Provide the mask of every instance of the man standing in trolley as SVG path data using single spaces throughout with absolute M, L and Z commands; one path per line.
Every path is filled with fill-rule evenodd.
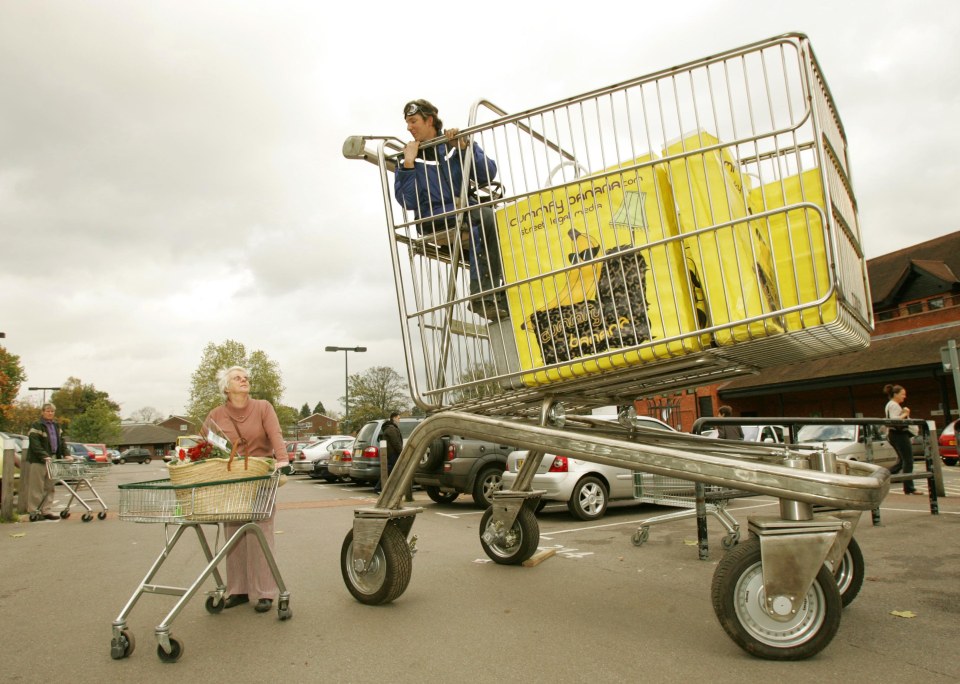
M 415 138 L 406 145 L 395 175 L 395 197 L 405 210 L 412 211 L 424 222 L 418 227 L 421 234 L 456 229 L 456 216 L 426 222 L 429 217 L 455 211 L 462 186 L 464 164 L 469 160 L 468 171 L 477 188 L 487 186 L 495 179 L 497 171 L 495 161 L 485 155 L 479 144 L 470 142 L 465 138 L 457 139 L 458 128 L 444 130 L 436 107 L 426 100 L 418 99 L 407 103 L 403 111 L 408 132 Z M 488 206 L 471 210 L 463 219 L 470 228 L 464 247 L 469 261 L 471 305 L 473 311 L 489 317 L 506 316 L 506 302 L 502 292 L 496 298 L 488 291 L 502 284 L 502 269 L 494 211 Z M 420 145 L 441 135 L 445 135 L 446 141 L 423 149 Z M 467 202 L 474 207 L 479 200 L 472 193 Z

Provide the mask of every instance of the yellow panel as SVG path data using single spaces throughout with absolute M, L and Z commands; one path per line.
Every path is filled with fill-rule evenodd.
M 719 326 L 770 314 L 780 308 L 774 277 L 773 261 L 763 226 L 750 221 L 744 185 L 748 180 L 740 172 L 727 150 L 720 148 L 675 159 L 668 162 L 681 233 L 692 235 L 684 241 L 687 252 L 702 277 L 710 325 Z M 775 316 L 748 324 L 732 325 L 713 333 L 717 344 L 726 345 L 782 332 L 783 328 Z M 698 131 L 668 145 L 665 151 L 666 156 L 674 156 L 719 144 L 719 140 L 708 132 Z M 744 220 L 722 228 L 709 228 L 738 219 Z M 701 229 L 711 229 L 699 234 L 692 234 Z
M 512 327 L 516 337 L 521 370 L 537 371 L 523 375 L 524 384 L 538 385 L 636 363 L 677 356 L 702 349 L 707 340 L 694 334 L 705 316 L 698 316 L 683 248 L 679 241 L 658 245 L 607 260 L 601 258 L 678 234 L 669 186 L 663 166 L 622 171 L 623 166 L 646 163 L 653 157 L 645 156 L 583 180 L 541 192 L 500 209 L 497 216 L 506 284 L 533 279 L 507 290 Z M 586 362 L 575 359 L 619 349 L 631 349 Z M 686 338 L 656 345 L 649 342 L 685 334 Z M 546 371 L 537 369 L 562 361 L 570 363 Z

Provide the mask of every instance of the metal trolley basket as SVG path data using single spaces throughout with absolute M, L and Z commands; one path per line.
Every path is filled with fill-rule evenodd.
M 280 474 L 175 486 L 167 479 L 120 485 L 119 516 L 121 520 L 142 523 L 163 523 L 165 527 L 165 546 L 112 625 L 111 658 L 124 659 L 133 653 L 136 643 L 133 633 L 128 630 L 126 620 L 142 594 L 163 594 L 181 597 L 155 630 L 158 642 L 157 655 L 164 662 L 177 662 L 183 653 L 183 642 L 171 636 L 171 624 L 186 604 L 199 590 L 208 577 L 212 575 L 217 588 L 206 593 L 205 609 L 215 615 L 223 610 L 226 585 L 218 569 L 228 553 L 248 533 L 256 536 L 279 589 L 278 616 L 281 621 L 292 617 L 289 596 L 274 557 L 260 528 L 255 523 L 270 517 L 273 513 Z M 154 579 L 178 542 L 187 529 L 194 529 L 207 564 L 188 588 L 154 584 Z M 244 523 L 220 548 L 220 523 Z M 203 529 L 204 525 L 216 527 L 216 537 L 212 548 Z
M 62 519 L 70 518 L 70 508 L 76 500 L 85 510 L 81 517 L 82 522 L 90 522 L 94 516 L 91 503 L 98 505 L 101 510 L 95 515 L 100 521 L 106 518 L 108 507 L 94 487 L 92 482 L 103 478 L 112 466 L 108 463 L 100 463 L 85 461 L 73 461 L 61 459 L 55 459 L 47 462 L 46 467 L 49 477 L 65 487 L 70 494 L 69 499 L 59 514 Z M 39 519 L 39 511 L 30 512 L 30 520 Z M 92 495 L 87 499 L 82 496 L 85 489 Z
M 401 499 L 417 468 L 417 455 L 444 433 L 487 439 L 530 450 L 511 491 L 499 491 L 480 522 L 480 545 L 500 565 L 520 564 L 536 551 L 540 533 L 534 513 L 541 492 L 531 491 L 533 476 L 547 451 L 669 478 L 780 498 L 780 516 L 750 518 L 748 538 L 726 553 L 713 578 L 712 601 L 720 623 L 735 642 L 753 655 L 774 659 L 806 658 L 828 645 L 839 627 L 840 609 L 856 595 L 864 569 L 852 535 L 861 511 L 876 507 L 889 489 L 888 472 L 868 464 L 840 462 L 829 452 L 801 453 L 784 446 L 729 446 L 696 435 L 666 434 L 634 425 L 626 409 L 615 428 L 584 414 L 595 405 L 631 405 L 636 399 L 867 346 L 873 321 L 845 136 L 828 87 L 806 36 L 790 33 L 513 115 L 481 99 L 453 144 L 441 138 L 420 144 L 437 152 L 418 174 L 400 168 L 403 140 L 359 135 L 344 141 L 344 156 L 373 163 L 379 170 L 411 393 L 418 406 L 431 414 L 409 437 L 393 473 L 375 507 L 359 509 L 341 550 L 341 570 L 348 589 L 363 604 L 387 603 L 403 594 L 412 573 L 412 542 L 407 542 L 418 508 L 402 508 Z M 851 513 L 814 514 L 814 504 Z M 419 188 L 424 173 L 436 174 L 438 181 Z M 432 215 L 422 216 L 412 204 L 430 204 Z M 394 177 L 399 178 L 401 205 L 394 198 Z

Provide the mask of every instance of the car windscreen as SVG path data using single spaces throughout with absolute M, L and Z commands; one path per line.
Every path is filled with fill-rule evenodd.
M 359 432 L 356 439 L 356 443 L 358 446 L 363 445 L 368 445 L 374 442 L 375 432 L 379 424 L 378 422 L 371 422 L 364 425 Z
M 856 441 L 856 426 L 852 425 L 804 425 L 799 430 L 797 434 L 797 439 L 798 443 L 824 442 L 832 441 L 840 441 L 851 442 Z

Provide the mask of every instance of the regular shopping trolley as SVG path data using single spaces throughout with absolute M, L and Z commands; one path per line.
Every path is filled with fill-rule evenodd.
M 100 509 L 96 516 L 100 521 L 106 518 L 108 507 L 92 484 L 94 480 L 102 479 L 109 471 L 111 465 L 107 463 L 101 463 L 86 461 L 74 461 L 63 459 L 54 459 L 45 463 L 48 475 L 51 479 L 60 484 L 70 493 L 70 497 L 64 507 L 60 510 L 59 514 L 62 519 L 70 518 L 70 508 L 76 500 L 85 510 L 80 519 L 84 522 L 90 522 L 94 516 L 91 504 L 99 505 Z M 38 520 L 41 514 L 39 510 L 30 512 L 30 521 Z M 87 498 L 83 498 L 84 491 L 88 491 L 91 496 Z
M 811 454 L 761 445 L 733 451 L 703 437 L 645 429 L 630 419 L 634 400 L 759 371 L 766 367 L 865 348 L 873 320 L 844 130 L 807 37 L 791 33 L 515 114 L 479 99 L 454 144 L 441 137 L 420 146 L 436 150 L 412 170 L 399 168 L 405 141 L 377 136 L 352 136 L 344 142 L 343 155 L 378 166 L 411 394 L 428 417 L 411 435 L 375 507 L 358 509 L 341 551 L 341 571 L 349 592 L 363 604 L 387 603 L 404 593 L 412 572 L 411 530 L 419 507 L 403 508 L 401 500 L 417 469 L 417 455 L 444 433 L 487 439 L 530 450 L 511 491 L 499 491 L 480 521 L 480 545 L 496 564 L 518 565 L 535 553 L 540 533 L 534 513 L 541 493 L 530 488 L 545 451 L 651 474 L 780 498 L 780 515 L 750 518 L 750 537 L 725 554 L 713 578 L 713 606 L 724 629 L 745 651 L 772 659 L 803 659 L 826 647 L 839 627 L 841 599 L 833 570 L 846 552 L 860 511 L 874 508 L 889 490 L 888 472 L 868 464 L 842 462 L 825 450 Z M 619 426 L 584 415 L 602 405 L 624 406 Z M 855 512 L 849 516 L 813 514 L 817 504 Z M 395 179 L 404 204 L 394 200 Z
M 292 618 L 288 592 L 263 532 L 256 523 L 273 514 L 280 472 L 271 475 L 185 485 L 174 485 L 167 479 L 120 485 L 119 516 L 121 520 L 144 523 L 163 523 L 165 527 L 165 546 L 113 624 L 110 656 L 114 659 L 126 658 L 134 652 L 137 641 L 125 622 L 142 594 L 162 594 L 180 597 L 155 631 L 158 642 L 157 655 L 163 662 L 176 662 L 183 654 L 183 642 L 171 636 L 171 623 L 209 577 L 213 577 L 216 587 L 206 593 L 205 609 L 215 615 L 224 609 L 226 585 L 218 569 L 228 553 L 247 534 L 255 534 L 280 591 L 277 606 L 279 620 Z M 187 529 L 195 531 L 207 564 L 189 587 L 176 587 L 153 583 L 154 579 Z M 232 536 L 220 545 L 220 523 L 243 523 Z M 212 549 L 202 526 L 213 526 L 217 531 Z

